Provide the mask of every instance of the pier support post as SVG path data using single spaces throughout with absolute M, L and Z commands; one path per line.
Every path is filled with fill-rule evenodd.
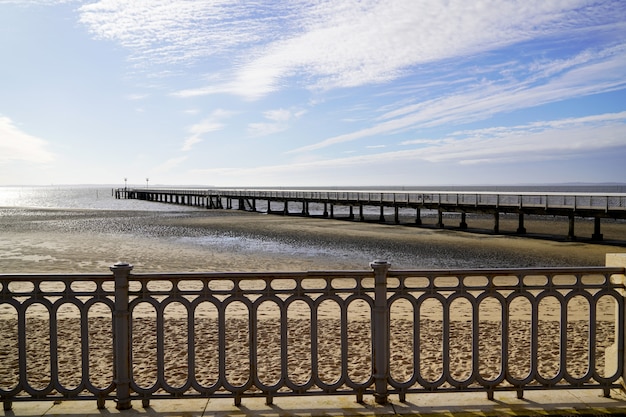
M 387 297 L 387 273 L 390 267 L 389 262 L 376 260 L 369 265 L 374 270 L 375 288 L 375 296 L 373 312 L 373 327 L 372 331 L 373 345 L 374 378 L 375 390 L 374 397 L 377 404 L 387 404 L 388 398 L 389 356 L 390 356 L 389 345 L 389 313 Z
M 421 214 L 421 210 L 418 206 L 418 208 L 416 208 L 416 213 L 415 224 L 418 225 L 422 225 Z
M 575 217 L 573 212 L 569 214 L 568 228 L 568 232 L 567 239 L 572 241 L 576 239 L 575 232 Z
M 365 220 L 364 215 L 363 206 L 361 203 L 359 206 L 359 211 L 360 221 L 364 221 Z
M 284 208 L 283 213 L 284 215 L 288 215 L 289 214 L 288 205 L 288 201 L 285 201 L 284 204 Z
M 601 232 L 601 221 L 600 217 L 595 217 L 594 220 L 594 232 L 592 236 L 593 241 L 594 240 L 603 240 L 603 235 Z
M 526 233 L 526 229 L 524 225 L 524 213 L 520 212 L 518 216 L 518 224 L 517 233 L 520 234 L 524 234 Z
M 384 211 L 384 207 L 381 202 L 380 211 L 379 221 L 381 222 L 385 222 Z
M 323 217 L 326 218 L 328 217 L 328 203 L 325 202 L 324 205 Z
M 394 207 L 394 222 L 395 224 L 399 224 L 400 223 L 399 218 L 399 207 L 395 206 L 397 207 Z
M 468 227 L 466 220 L 466 214 L 467 213 L 463 212 L 461 214 L 461 219 L 460 226 L 459 224 L 460 229 L 467 229 Z
M 354 218 L 353 206 L 351 204 L 349 207 L 349 219 L 351 220 L 355 219 Z
M 110 269 L 114 276 L 115 291 L 114 310 L 114 331 L 113 335 L 114 353 L 114 379 L 117 403 L 115 407 L 119 410 L 124 410 L 132 408 L 130 396 L 130 375 L 131 363 L 130 340 L 130 322 L 129 299 L 129 276 L 134 266 L 127 263 L 120 262 L 113 265 Z
M 494 233 L 499 233 L 499 212 L 496 211 L 494 214 Z
M 439 228 L 444 228 L 443 217 L 443 213 L 442 209 L 438 209 L 438 221 L 436 225 Z

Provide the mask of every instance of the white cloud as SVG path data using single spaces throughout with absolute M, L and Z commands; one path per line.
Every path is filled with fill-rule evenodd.
M 293 111 L 285 109 L 277 109 L 264 112 L 264 117 L 269 121 L 267 122 L 250 123 L 248 126 L 248 132 L 250 136 L 255 137 L 267 136 L 272 134 L 279 133 L 290 128 L 289 122 L 298 119 L 304 115 L 307 112 L 302 110 Z
M 626 44 L 591 53 L 587 51 L 582 53 L 586 59 L 573 59 L 577 64 L 559 65 L 561 74 L 552 78 L 538 80 L 538 74 L 545 72 L 545 67 L 554 67 L 549 63 L 531 65 L 537 73 L 530 74 L 530 81 L 526 77 L 522 81 L 514 80 L 501 83 L 495 82 L 472 84 L 453 94 L 402 107 L 386 113 L 379 118 L 379 123 L 367 128 L 346 134 L 331 137 L 317 143 L 301 147 L 287 152 L 291 153 L 311 151 L 341 143 L 378 135 L 392 134 L 404 130 L 455 124 L 486 119 L 494 114 L 532 107 L 573 98 L 618 90 L 626 86 Z M 549 69 L 550 74 L 555 70 Z
M 207 133 L 218 131 L 224 128 L 224 124 L 220 121 L 225 118 L 229 117 L 234 113 L 220 109 L 219 109 L 213 112 L 210 116 L 191 126 L 187 129 L 190 135 L 184 142 L 183 146 L 180 150 L 185 151 L 189 151 L 198 143 L 202 142 L 203 138 L 202 137 Z
M 155 168 L 154 171 L 156 173 L 165 173 L 169 172 L 181 164 L 189 158 L 186 156 L 180 156 L 182 157 L 178 157 L 169 159 L 160 165 Z
M 302 2 L 299 9 L 289 11 L 293 13 L 290 31 L 283 31 L 276 37 L 276 32 L 260 33 L 261 46 L 248 50 L 238 59 L 241 63 L 231 81 L 187 90 L 180 94 L 188 96 L 228 92 L 251 98 L 256 98 L 282 88 L 286 79 L 295 75 L 305 76 L 308 87 L 322 89 L 352 87 L 389 81 L 404 75 L 411 67 L 457 57 L 469 57 L 536 38 L 563 32 L 568 33 L 598 25 L 596 18 L 604 12 L 603 21 L 610 20 L 619 23 L 621 12 L 608 13 L 612 7 L 621 10 L 613 1 L 605 1 L 588 8 L 586 0 L 554 1 L 530 0 L 523 2 L 505 2 L 498 0 L 478 2 L 459 1 L 445 2 L 407 0 L 385 1 L 353 1 Z
M 148 0 L 129 1 L 123 0 L 100 0 L 82 6 L 78 9 L 80 20 L 98 39 L 109 40 L 119 43 L 130 51 L 132 61 L 143 66 L 186 65 L 211 56 L 223 54 L 235 48 L 255 44 L 262 36 L 268 37 L 280 22 L 270 17 L 262 5 L 228 0 Z
M 471 57 L 523 42 L 555 35 L 572 37 L 573 42 L 588 31 L 624 31 L 623 23 L 626 13 L 619 0 L 599 0 L 590 5 L 588 0 L 549 1 L 541 0 L 512 1 L 492 0 L 481 1 L 383 0 L 305 0 L 294 2 L 243 2 L 228 0 L 153 0 L 149 1 L 99 0 L 78 7 L 79 19 L 96 38 L 115 42 L 128 49 L 131 63 L 156 71 L 169 71 L 165 67 L 187 68 L 191 65 L 210 68 L 210 81 L 204 85 L 179 91 L 174 95 L 186 97 L 223 93 L 235 94 L 250 99 L 257 99 L 293 83 L 302 87 L 325 90 L 384 83 L 405 75 L 418 66 L 450 59 Z M 548 76 L 576 64 L 583 56 L 572 59 L 564 58 L 545 67 L 543 76 Z
M 133 101 L 137 101 L 146 99 L 146 98 L 150 96 L 147 94 L 129 94 L 125 97 L 129 100 Z
M 259 176 L 286 175 L 290 173 L 349 167 L 365 167 L 380 163 L 386 166 L 408 161 L 415 162 L 424 161 L 433 163 L 466 165 L 479 163 L 488 164 L 522 163 L 530 165 L 537 161 L 560 160 L 583 156 L 596 152 L 606 152 L 626 148 L 626 112 L 565 119 L 519 126 L 460 131 L 446 138 L 425 140 L 417 140 L 413 143 L 405 142 L 405 144 L 419 145 L 411 149 L 320 160 L 306 160 L 289 164 L 232 169 L 228 168 L 217 168 L 195 171 L 207 175 L 235 175 L 245 178 L 255 178 Z
M 54 154 L 46 149 L 47 142 L 39 138 L 29 135 L 18 128 L 9 117 L 0 116 L 0 163 L 11 161 L 21 161 L 42 164 L 52 162 L 55 158 Z

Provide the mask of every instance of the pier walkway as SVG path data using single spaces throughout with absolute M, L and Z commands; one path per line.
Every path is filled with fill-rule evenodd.
M 601 219 L 626 219 L 626 194 L 620 193 L 605 194 L 587 193 L 464 192 L 333 190 L 216 189 L 194 188 L 119 188 L 112 191 L 117 199 L 136 199 L 175 204 L 204 207 L 208 209 L 235 209 L 251 211 L 262 211 L 273 214 L 310 216 L 314 215 L 326 218 L 346 218 L 351 220 L 401 223 L 399 218 L 410 216 L 414 225 L 422 225 L 422 210 L 434 211 L 437 215 L 437 227 L 444 228 L 444 213 L 460 213 L 459 229 L 468 229 L 467 213 L 493 216 L 493 233 L 500 233 L 500 214 L 514 214 L 518 216 L 517 234 L 526 234 L 525 215 L 568 217 L 569 225 L 567 239 L 575 240 L 575 218 L 590 218 L 594 220 L 593 240 L 602 240 Z M 376 213 L 373 217 L 372 210 Z

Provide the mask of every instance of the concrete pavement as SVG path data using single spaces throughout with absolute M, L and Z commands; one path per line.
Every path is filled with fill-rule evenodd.
M 371 396 L 366 396 L 363 404 L 356 403 L 354 396 L 327 396 L 281 397 L 274 399 L 274 405 L 266 405 L 264 398 L 243 398 L 241 407 L 234 406 L 233 399 L 182 399 L 152 400 L 149 408 L 143 408 L 140 401 L 133 401 L 133 409 L 121 411 L 117 410 L 113 401 L 107 401 L 105 409 L 98 410 L 95 401 L 31 402 L 15 402 L 11 411 L 0 411 L 0 416 L 36 416 L 83 417 L 121 416 L 148 417 L 180 417 L 229 416 L 252 417 L 279 416 L 430 416 L 495 416 L 580 415 L 626 415 L 626 395 L 620 390 L 611 391 L 612 398 L 603 398 L 601 390 L 555 390 L 551 391 L 526 391 L 523 399 L 517 399 L 514 392 L 497 392 L 493 401 L 487 399 L 486 394 L 470 393 L 432 393 L 407 395 L 406 403 L 400 403 L 396 396 L 390 396 L 390 404 L 383 406 L 375 404 Z

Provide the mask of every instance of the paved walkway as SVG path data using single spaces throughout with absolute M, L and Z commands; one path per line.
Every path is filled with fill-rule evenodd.
M 275 398 L 275 405 L 267 406 L 262 398 L 244 398 L 240 407 L 233 406 L 233 399 L 188 399 L 152 400 L 150 408 L 143 408 L 140 401 L 133 402 L 133 408 L 125 411 L 116 410 L 114 402 L 107 401 L 105 409 L 97 410 L 95 401 L 35 402 L 15 402 L 11 411 L 0 411 L 0 416 L 33 416 L 100 417 L 104 416 L 169 417 L 238 416 L 243 417 L 288 416 L 385 416 L 389 415 L 418 416 L 438 415 L 471 416 L 513 416 L 562 415 L 626 415 L 626 395 L 620 390 L 611 391 L 612 398 L 604 398 L 600 390 L 558 390 L 554 391 L 526 391 L 524 399 L 517 399 L 514 392 L 496 393 L 494 401 L 488 401 L 485 394 L 467 393 L 437 393 L 407 395 L 407 402 L 401 403 L 393 395 L 390 404 L 383 406 L 375 404 L 372 398 L 367 396 L 364 404 L 356 403 L 354 396 L 327 396 L 285 397 Z

